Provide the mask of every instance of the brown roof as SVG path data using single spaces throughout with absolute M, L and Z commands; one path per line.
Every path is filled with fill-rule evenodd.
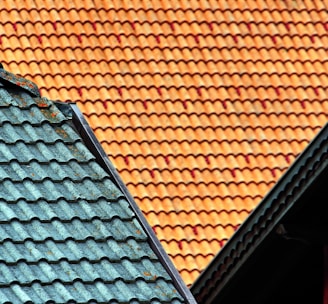
M 42 95 L 63 101 L 76 101 L 95 131 L 98 138 L 141 208 L 187 284 L 191 284 L 235 230 L 325 123 L 328 109 L 327 90 L 328 1 L 304 1 L 237 0 L 207 1 L 135 1 L 59 1 L 5 1 L 0 11 L 0 57 L 6 69 L 37 82 Z

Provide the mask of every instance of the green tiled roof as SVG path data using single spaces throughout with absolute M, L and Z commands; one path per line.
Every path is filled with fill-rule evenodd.
M 182 296 L 175 288 L 171 277 L 163 266 L 159 258 L 151 248 L 149 239 L 127 199 L 108 174 L 102 169 L 86 146 L 73 124 L 69 105 L 60 107 L 55 103 L 39 97 L 37 87 L 32 83 L 1 70 L 0 75 L 0 270 L 0 303 L 7 303 L 110 303 L 184 303 Z

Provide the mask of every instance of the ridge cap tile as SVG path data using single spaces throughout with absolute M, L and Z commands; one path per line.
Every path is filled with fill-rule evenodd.
M 3 69 L 3 67 L 0 67 L 0 79 L 5 82 L 8 82 L 16 86 L 18 86 L 22 88 L 33 95 L 33 96 L 40 97 L 39 89 L 38 88 L 36 84 L 26 78 L 20 77 L 9 72 Z

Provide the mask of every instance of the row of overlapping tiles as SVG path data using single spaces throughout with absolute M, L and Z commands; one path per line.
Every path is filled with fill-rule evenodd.
M 58 3 L 25 1 L 24 8 L 15 2 L 0 9 L 0 55 L 6 68 L 35 81 L 43 94 L 55 100 L 78 102 L 100 141 L 139 204 L 160 240 L 180 271 L 187 284 L 191 283 L 232 234 L 239 225 L 324 124 L 327 118 L 327 66 L 325 45 L 327 41 L 327 14 L 324 1 L 251 1 L 121 1 Z

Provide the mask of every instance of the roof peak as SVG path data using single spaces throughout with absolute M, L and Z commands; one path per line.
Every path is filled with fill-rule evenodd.
M 151 230 L 123 184 L 118 184 L 118 177 L 105 154 L 94 140 L 94 134 L 75 105 L 59 103 L 46 98 L 41 98 L 33 92 L 38 89 L 35 84 L 1 69 L 0 74 L 0 92 L 1 122 L 3 126 L 0 130 L 1 160 L 0 169 L 3 185 L 0 191 L 0 198 L 2 202 L 0 206 L 0 244 L 4 244 L 1 252 L 0 271 L 6 277 L 0 283 L 5 301 L 9 303 L 25 302 L 42 303 L 52 301 L 58 303 L 66 303 L 72 301 L 79 303 L 95 302 L 99 303 L 115 301 L 119 303 L 135 302 L 164 303 L 196 303 L 188 288 L 177 278 L 178 272 L 170 268 L 169 259 L 150 234 Z M 104 167 L 98 160 L 103 157 L 108 167 Z M 92 150 L 96 150 L 100 154 L 99 159 Z M 25 244 L 29 250 L 24 249 Z
M 1 64 L 0 69 L 0 81 L 9 84 L 20 87 L 31 94 L 35 97 L 40 97 L 40 94 L 38 86 L 33 82 L 23 77 L 19 76 L 16 75 L 4 69 L 2 64 L 0 63 Z

